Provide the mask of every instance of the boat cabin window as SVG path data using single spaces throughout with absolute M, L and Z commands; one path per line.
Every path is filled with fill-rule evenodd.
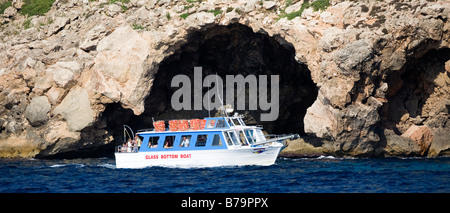
M 257 142 L 263 141 L 265 140 L 265 136 L 262 131 L 258 129 L 259 130 L 254 130 L 253 135 L 253 136 L 255 139 L 255 141 L 259 141 Z
M 222 146 L 222 141 L 219 134 L 214 134 L 212 145 L 213 146 Z
M 241 119 L 243 118 L 240 118 L 238 119 L 242 126 L 246 126 L 245 122 Z
M 225 128 L 226 127 L 225 120 L 223 119 L 218 119 L 217 121 L 216 128 Z
M 189 135 L 182 135 L 180 139 L 181 140 L 180 142 L 180 146 L 178 147 L 189 147 L 190 141 L 191 140 L 191 136 Z
M 225 143 L 226 139 L 222 135 L 222 131 L 205 131 L 203 132 L 185 132 L 163 133 L 157 133 L 156 132 L 157 136 L 148 134 L 144 135 L 144 142 L 149 144 L 143 145 L 146 147 L 141 147 L 141 151 L 183 151 L 190 150 L 213 149 L 226 149 L 227 147 Z M 230 145 L 239 145 L 240 143 L 236 133 L 233 129 L 232 133 L 232 137 L 238 142 L 232 142 L 227 132 L 223 132 L 228 138 Z
M 230 138 L 234 145 L 239 146 L 240 144 L 240 143 L 234 131 L 229 131 L 228 133 Z
M 230 146 L 234 145 L 233 144 L 228 134 L 229 133 L 224 133 L 225 139 L 228 145 Z
M 231 120 L 231 118 L 228 118 L 226 119 L 228 123 L 230 126 L 234 126 L 234 124 Z
M 202 147 L 206 145 L 207 137 L 206 133 L 205 135 L 199 135 L 197 136 L 197 140 L 195 144 L 195 147 Z
M 254 136 L 254 130 L 250 129 L 246 129 L 248 130 L 244 130 L 245 134 L 246 137 L 249 143 L 252 144 L 257 141 L 255 141 L 256 138 Z
M 164 144 L 164 148 L 168 149 L 173 148 L 173 144 L 175 139 L 175 136 L 166 136 L 165 139 Z
M 239 135 L 239 136 L 241 143 L 242 146 L 246 146 L 249 145 L 247 140 L 245 136 L 243 131 L 242 130 L 238 131 Z
M 206 127 L 207 128 L 214 128 L 216 121 L 217 120 L 208 120 Z
M 158 144 L 158 141 L 160 137 L 158 136 L 153 136 L 155 137 L 151 137 L 149 138 L 148 147 L 151 148 L 157 148 Z
M 241 124 L 237 118 L 233 118 L 232 120 L 235 126 L 237 126 L 241 125 Z

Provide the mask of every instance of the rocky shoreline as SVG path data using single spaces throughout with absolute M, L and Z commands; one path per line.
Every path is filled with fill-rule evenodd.
M 427 157 L 450 156 L 450 20 L 450 1 L 438 1 L 369 0 L 363 1 L 320 0 L 310 1 L 210 0 L 206 1 L 128 0 L 54 0 L 50 10 L 41 15 L 24 16 L 25 0 L 0 0 L 0 90 L 0 157 L 59 157 L 95 154 L 111 148 L 122 136 L 122 124 L 129 124 L 134 128 L 151 127 L 151 117 L 158 119 L 201 116 L 203 112 L 175 112 L 170 106 L 170 78 L 177 74 L 189 74 L 195 65 L 202 65 L 206 73 L 257 74 L 280 75 L 280 117 L 276 122 L 262 124 L 272 133 L 300 132 L 303 140 L 294 141 L 282 152 L 283 156 L 306 156 L 329 155 L 343 157 Z M 252 111 L 243 111 L 249 121 L 259 122 Z

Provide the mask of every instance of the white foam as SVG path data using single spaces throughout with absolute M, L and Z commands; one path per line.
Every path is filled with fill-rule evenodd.
M 78 168 L 81 168 L 87 166 L 83 164 L 72 164 L 74 165 Z
M 77 168 L 81 168 L 86 166 L 83 164 L 56 164 L 49 166 L 52 168 L 56 168 L 68 166 L 75 166 Z
M 101 164 L 97 166 L 113 169 L 114 169 L 117 167 L 113 164 L 104 163 L 106 164 Z
M 333 156 L 324 156 L 322 155 L 317 158 L 318 159 L 335 159 L 335 157 Z

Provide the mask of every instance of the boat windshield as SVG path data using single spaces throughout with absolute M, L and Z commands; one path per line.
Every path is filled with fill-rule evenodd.
M 245 136 L 244 132 L 241 130 L 238 131 L 238 132 L 240 140 L 241 140 L 241 144 L 242 146 L 246 146 L 250 144 L 249 143 L 246 137 Z
M 249 143 L 252 144 L 255 142 L 256 142 L 256 137 L 254 137 L 254 130 L 250 129 L 246 129 L 248 130 L 244 130 L 245 134 L 246 137 Z
M 232 118 L 227 118 L 226 120 L 227 122 L 230 126 L 234 126 L 234 124 L 231 119 Z
M 225 135 L 225 139 L 228 145 L 230 146 L 234 145 L 233 144 L 230 138 L 228 133 L 225 132 L 224 135 Z
M 228 133 L 230 138 L 234 145 L 239 146 L 240 144 L 239 140 L 236 135 L 234 131 L 229 131 Z
M 255 142 L 261 142 L 266 140 L 266 139 L 263 133 L 260 129 L 256 129 L 258 130 L 253 130 L 253 138 L 255 138 Z
M 246 126 L 243 120 L 241 119 L 243 118 L 238 118 L 238 120 L 241 124 L 242 126 Z
M 226 127 L 225 120 L 223 119 L 218 119 L 217 121 L 216 128 L 225 128 Z
M 233 122 L 235 126 L 239 126 L 242 125 L 239 120 L 238 118 L 233 118 L 232 121 Z

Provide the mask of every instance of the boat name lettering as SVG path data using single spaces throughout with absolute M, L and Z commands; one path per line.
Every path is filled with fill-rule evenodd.
M 191 154 L 179 154 L 181 155 L 175 154 L 166 154 L 162 155 L 145 155 L 145 159 L 169 159 L 186 158 L 191 158 Z
M 159 155 L 147 155 L 146 154 L 145 159 L 159 159 L 158 156 Z
M 181 154 L 181 158 L 191 158 L 191 154 Z

